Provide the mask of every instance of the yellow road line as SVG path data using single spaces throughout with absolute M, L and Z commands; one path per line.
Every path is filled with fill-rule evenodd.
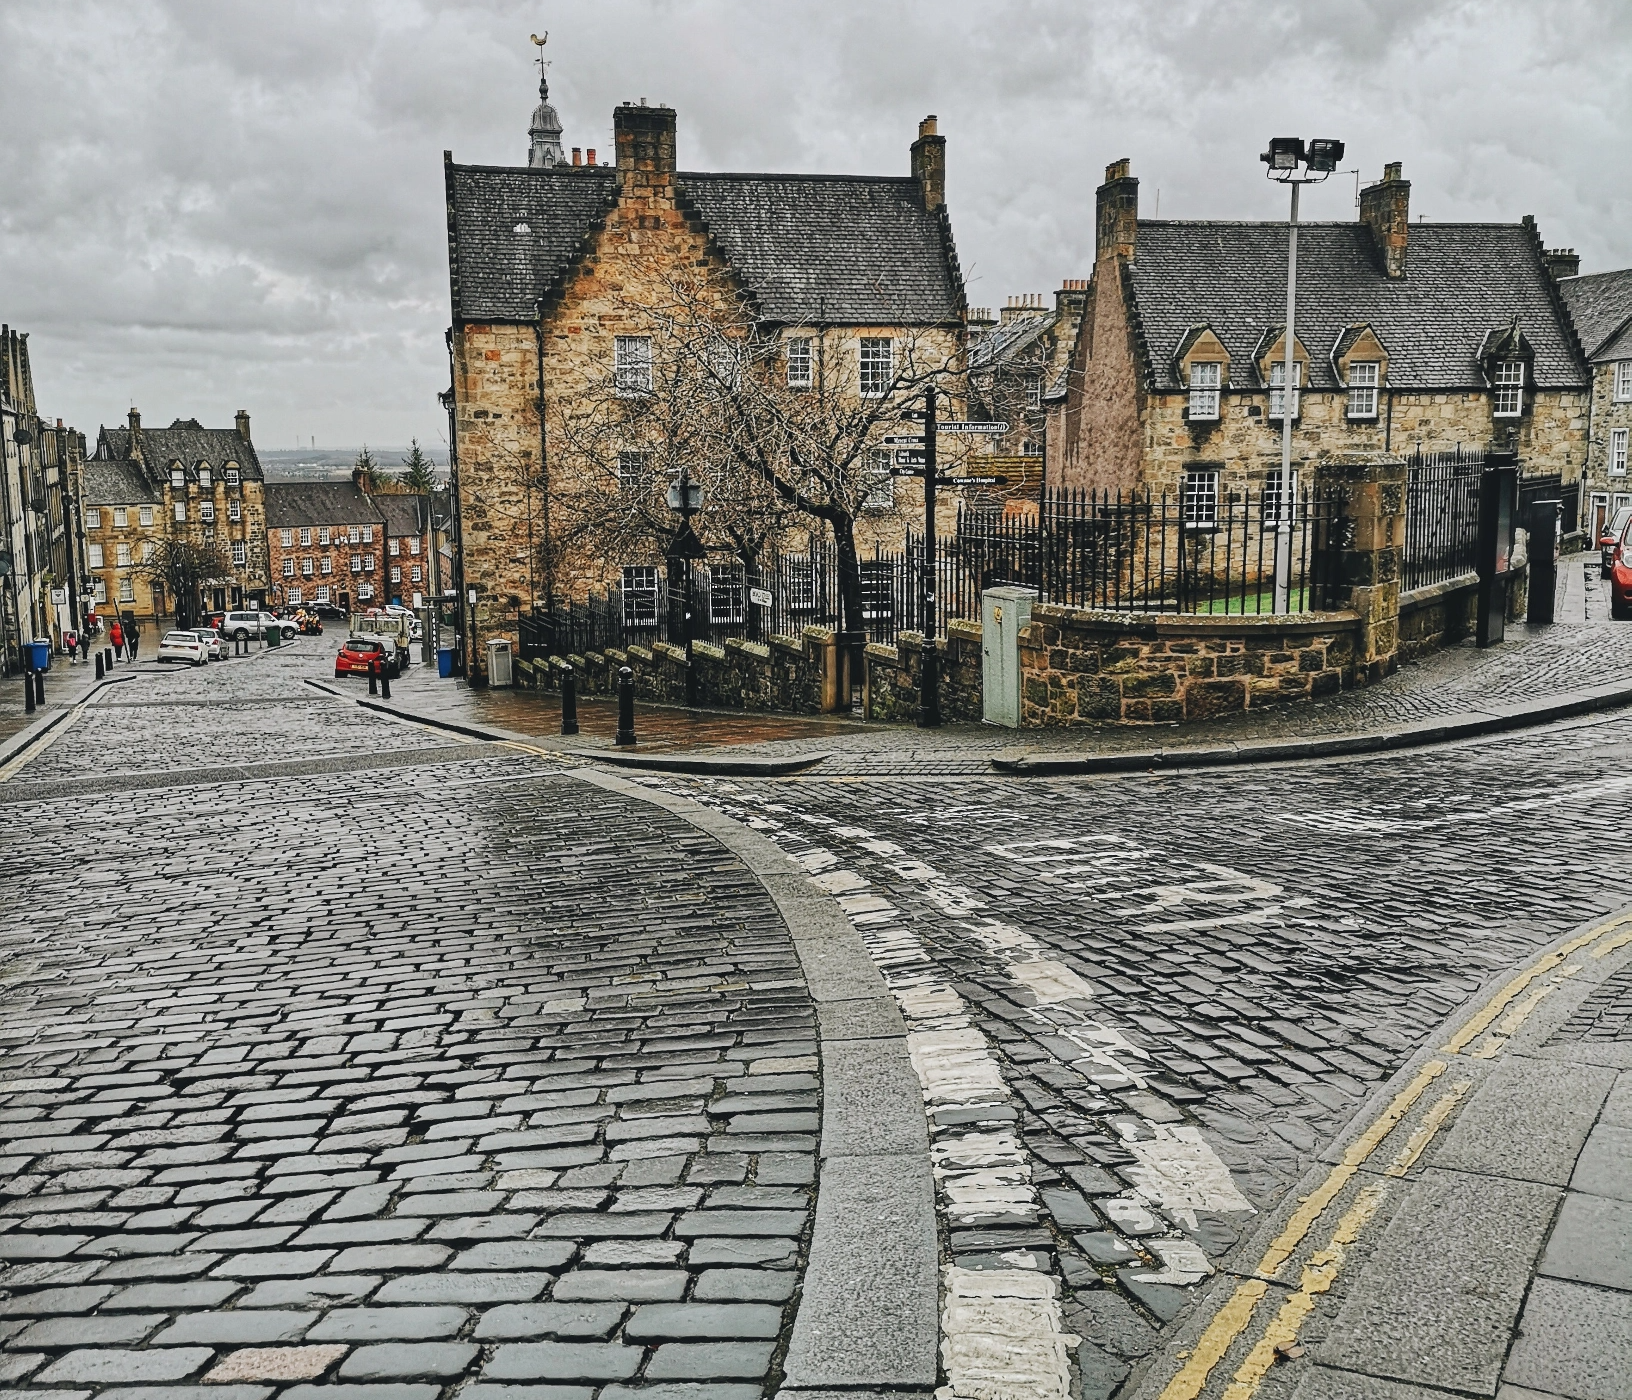
M 46 751 L 57 739 L 77 722 L 86 707 L 86 703 L 80 703 L 70 710 L 66 717 L 43 736 L 30 745 L 0 769 L 0 783 L 7 780 Z
M 1302 1271 L 1300 1288 L 1284 1301 L 1279 1311 L 1237 1370 L 1231 1384 L 1224 1391 L 1223 1400 L 1250 1400 L 1277 1359 L 1277 1353 L 1293 1346 L 1303 1323 L 1314 1308 L 1316 1297 L 1332 1288 L 1343 1263 L 1346 1251 L 1378 1209 L 1388 1189 L 1383 1183 L 1366 1186 L 1340 1220 L 1325 1249 L 1314 1255 Z
M 1471 1087 L 1472 1081 L 1464 1080 L 1454 1084 L 1425 1114 L 1422 1125 L 1411 1135 L 1385 1173 L 1391 1177 L 1403 1176 L 1416 1161 L 1459 1102 Z
M 1591 950 L 1591 956 L 1596 959 L 1601 958 L 1632 942 L 1632 928 L 1631 927 L 1603 944 L 1602 946 Z

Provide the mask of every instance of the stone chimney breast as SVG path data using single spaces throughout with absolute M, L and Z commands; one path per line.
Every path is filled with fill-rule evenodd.
M 920 184 L 926 209 L 932 212 L 945 207 L 946 139 L 938 134 L 937 116 L 930 114 L 920 122 L 918 138 L 911 147 L 911 172 Z
M 670 200 L 676 164 L 676 114 L 673 108 L 660 106 L 650 107 L 643 102 L 638 106 L 624 102 L 614 110 L 614 129 L 617 175 L 624 198 L 644 194 Z M 591 152 L 590 163 L 595 161 Z
M 1409 233 L 1409 204 L 1410 182 L 1402 178 L 1402 164 L 1398 162 L 1386 163 L 1382 180 L 1361 191 L 1360 220 L 1371 232 L 1381 271 L 1390 279 L 1401 279 L 1406 276 Z
M 250 417 L 245 410 L 240 409 L 236 412 L 235 423 L 238 434 L 246 442 L 251 441 L 250 426 Z
M 1544 254 L 1548 271 L 1555 281 L 1578 276 L 1580 268 L 1580 257 L 1573 248 L 1547 249 Z
M 1096 192 L 1096 259 L 1114 255 L 1131 261 L 1135 258 L 1138 215 L 1138 180 L 1131 175 L 1131 160 L 1123 158 L 1106 166 L 1105 181 Z

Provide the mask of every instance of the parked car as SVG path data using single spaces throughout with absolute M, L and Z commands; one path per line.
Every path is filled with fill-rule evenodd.
M 411 662 L 409 618 L 380 611 L 376 612 L 354 614 L 351 620 L 351 634 L 361 636 L 376 636 L 385 641 L 394 655 L 396 668 L 393 674 L 400 674 Z
M 229 655 L 228 647 L 218 630 L 208 627 L 190 629 L 205 643 L 209 660 L 223 660 Z
M 1611 618 L 1619 620 L 1632 620 L 1632 520 L 1622 530 L 1611 552 L 1610 560 L 1602 575 L 1609 585 Z
M 335 679 L 342 679 L 354 674 L 369 675 L 384 661 L 388 678 L 395 674 L 394 666 L 386 651 L 387 641 L 379 637 L 369 636 L 351 636 L 346 639 L 336 656 L 335 667 Z
M 157 662 L 183 662 L 195 665 L 208 665 L 209 654 L 206 642 L 195 631 L 172 631 L 164 636 L 159 645 L 157 656 Z
M 1632 524 L 1632 506 L 1621 506 L 1614 514 L 1603 530 L 1598 541 L 1601 552 L 1601 577 L 1609 578 L 1615 552 L 1629 524 Z
M 233 640 L 239 640 L 262 637 L 275 628 L 284 640 L 292 639 L 296 634 L 297 628 L 295 622 L 282 620 L 270 613 L 255 611 L 232 611 L 225 614 L 219 630 Z

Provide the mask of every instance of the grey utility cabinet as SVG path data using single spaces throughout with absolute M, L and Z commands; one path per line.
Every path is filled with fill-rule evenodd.
M 1029 621 L 1036 590 L 1012 585 L 987 589 L 982 595 L 983 719 L 987 723 L 1013 728 L 1019 728 L 1021 711 L 1021 684 L 1019 654 L 1019 634 Z

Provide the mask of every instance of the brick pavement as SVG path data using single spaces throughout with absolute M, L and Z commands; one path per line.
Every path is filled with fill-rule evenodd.
M 684 821 L 567 778 L 529 755 L 483 756 L 325 700 L 321 743 L 352 756 L 295 784 L 186 777 L 163 789 L 132 753 L 171 727 L 181 758 L 285 748 L 315 716 L 279 688 L 297 662 L 272 652 L 260 664 L 147 678 L 145 704 L 120 703 L 64 734 L 23 775 L 35 800 L 0 805 L 0 841 L 11 878 L 0 965 L 0 1382 L 54 1400 L 206 1394 L 260 1400 L 278 1390 L 299 1400 L 429 1400 L 453 1386 L 474 1400 L 674 1394 L 753 1397 L 775 1382 L 810 1228 L 819 1092 L 811 1002 L 776 906 L 746 869 Z M 408 742 L 423 762 L 396 762 L 389 796 L 371 778 L 370 753 Z M 97 777 L 93 802 L 72 780 Z

